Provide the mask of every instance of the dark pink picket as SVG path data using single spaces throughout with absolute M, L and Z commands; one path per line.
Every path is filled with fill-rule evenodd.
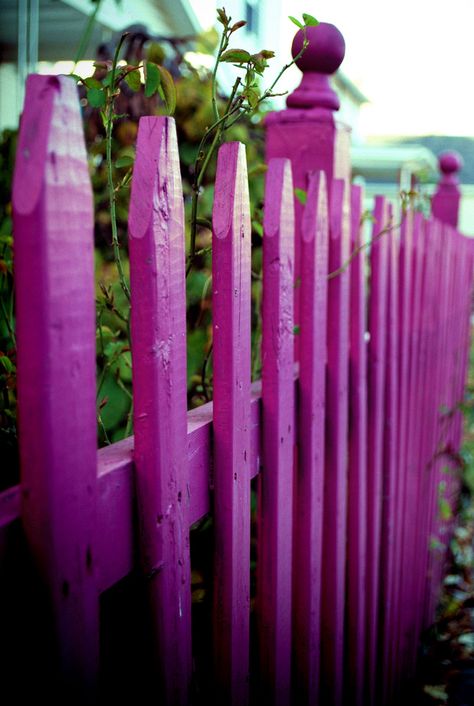
M 83 703 L 93 701 L 98 667 L 99 641 L 99 611 L 97 579 L 96 506 L 97 474 L 95 399 L 95 311 L 93 257 L 93 205 L 78 97 L 74 82 L 70 78 L 51 76 L 30 76 L 27 82 L 25 104 L 19 138 L 13 188 L 13 214 L 15 241 L 16 329 L 18 357 L 18 398 L 22 493 L 21 514 L 28 545 L 49 592 L 59 650 L 61 677 Z
M 290 164 L 288 160 L 270 160 L 266 179 L 263 252 L 262 361 L 262 427 L 263 460 L 259 486 L 260 514 L 266 520 L 259 525 L 258 550 L 257 602 L 258 608 L 261 697 L 264 702 L 282 706 L 291 704 L 291 573 L 288 569 L 292 562 L 294 420 L 294 369 L 293 356 L 294 226 L 293 191 Z
M 219 149 L 213 212 L 213 358 L 214 380 L 213 395 L 214 467 L 213 472 L 214 492 L 215 560 L 214 589 L 214 646 L 215 682 L 218 702 L 243 706 L 248 702 L 249 657 L 250 559 L 250 259 L 251 233 L 246 161 L 244 146 L 240 143 L 226 143 Z
M 361 222 L 363 193 L 361 186 L 351 186 L 351 253 L 357 253 L 350 266 L 350 323 L 349 384 L 349 464 L 348 497 L 347 560 L 347 664 L 346 703 L 362 706 L 364 702 L 364 676 L 366 645 L 366 613 L 367 481 L 367 398 L 366 285 L 366 254 L 363 245 L 363 226 Z
M 390 655 L 392 647 L 394 598 L 394 587 L 396 579 L 395 552 L 396 535 L 398 527 L 397 496 L 399 481 L 399 472 L 398 453 L 399 449 L 398 420 L 398 394 L 399 390 L 398 367 L 398 359 L 399 341 L 398 337 L 399 227 L 394 221 L 393 208 L 389 205 L 388 217 L 392 225 L 391 230 L 382 237 L 388 238 L 388 282 L 386 328 L 386 369 L 384 403 L 384 413 L 383 484 L 381 554 L 381 581 L 380 585 L 381 605 L 380 627 L 378 636 L 381 652 L 376 684 L 376 694 L 381 703 L 388 703 L 391 692 Z
M 321 637 L 321 589 L 322 569 L 321 564 L 324 490 L 324 468 L 325 450 L 324 443 L 326 348 L 328 246 L 328 214 L 326 180 L 323 171 L 310 175 L 302 227 L 300 363 L 298 414 L 299 423 L 298 432 L 299 453 L 296 483 L 295 543 L 293 569 L 294 613 L 295 699 L 300 705 L 318 703 L 320 683 Z
M 347 264 L 350 248 L 350 223 L 349 219 L 350 195 L 343 180 L 335 179 L 332 184 L 329 208 L 329 270 L 327 334 L 327 348 L 326 455 L 324 487 L 323 540 L 322 565 L 323 574 L 322 591 L 322 674 L 322 695 L 325 703 L 339 706 L 343 701 L 344 636 L 346 565 L 348 422 L 349 321 L 349 268 Z
M 388 277 L 389 233 L 385 232 L 389 225 L 388 204 L 384 197 L 376 197 L 375 203 L 370 256 L 370 295 L 368 305 L 368 328 L 370 337 L 368 345 L 368 410 L 367 427 L 368 435 L 367 458 L 367 587 L 366 591 L 367 611 L 367 703 L 375 704 L 375 685 L 378 655 L 378 631 L 381 533 L 383 482 L 383 459 L 386 353 L 387 336 L 386 331 L 386 321 L 388 286 Z
M 160 681 L 162 702 L 168 704 L 188 704 L 190 697 L 191 663 L 191 621 L 189 523 L 189 486 L 186 447 L 187 434 L 186 361 L 186 314 L 184 214 L 177 141 L 173 118 L 145 117 L 140 120 L 132 185 L 129 224 L 129 241 L 131 288 L 131 319 L 134 407 L 134 461 L 138 500 L 142 565 L 149 592 L 156 652 L 156 668 Z

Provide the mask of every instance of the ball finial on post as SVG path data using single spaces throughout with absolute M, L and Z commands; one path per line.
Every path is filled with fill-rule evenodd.
M 456 227 L 458 223 L 461 194 L 459 183 L 458 172 L 463 168 L 463 160 L 460 154 L 455 151 L 446 151 L 439 154 L 438 161 L 441 177 L 437 188 L 432 200 L 432 212 L 434 217 L 445 223 L 452 225 Z
M 309 41 L 308 45 L 296 62 L 303 74 L 301 85 L 287 98 L 287 105 L 291 108 L 326 108 L 332 111 L 338 110 L 340 106 L 339 98 L 329 84 L 329 76 L 335 73 L 343 61 L 345 54 L 345 43 L 342 33 L 332 24 L 323 22 L 316 26 L 310 26 L 298 31 L 294 38 L 292 46 L 292 54 L 294 59 L 303 49 L 305 38 Z
M 464 162 L 462 157 L 457 151 L 444 151 L 438 155 L 438 164 L 442 177 L 441 181 L 445 182 L 449 180 L 450 183 L 458 183 L 459 181 L 457 174 L 464 166 Z

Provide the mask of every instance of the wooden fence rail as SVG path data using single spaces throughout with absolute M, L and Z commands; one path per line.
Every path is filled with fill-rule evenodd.
M 184 211 L 175 128 L 172 118 L 146 117 L 140 120 L 129 220 L 134 408 L 134 436 L 97 452 L 92 199 L 77 96 L 70 78 L 37 76 L 28 78 L 13 189 L 16 280 L 21 484 L 0 494 L 3 641 L 11 646 L 2 657 L 5 674 L 35 675 L 35 689 L 81 703 L 107 702 L 109 683 L 103 678 L 110 596 L 126 595 L 115 619 L 141 609 L 150 639 L 131 647 L 148 658 L 131 660 L 132 682 L 145 674 L 158 704 L 210 703 L 243 706 L 258 699 L 267 704 L 392 704 L 415 672 L 418 635 L 433 620 L 454 520 L 439 512 L 440 497 L 455 509 L 460 477 L 455 461 L 462 435 L 461 403 L 468 364 L 474 242 L 455 230 L 459 200 L 449 159 L 434 204 L 435 217 L 427 219 L 411 208 L 399 218 L 384 196 L 376 198 L 370 247 L 364 247 L 363 190 L 350 184 L 348 129 L 333 119 L 339 103 L 327 80 L 343 59 L 343 38 L 331 24 L 308 29 L 316 40 L 305 55 L 303 83 L 288 100 L 288 109 L 269 116 L 263 250 L 262 381 L 251 384 L 250 357 L 251 232 L 245 147 L 237 142 L 222 145 L 218 158 L 213 216 L 213 402 L 191 411 L 186 410 L 186 352 Z M 207 625 L 214 646 L 207 679 L 202 679 L 191 596 L 190 527 L 209 513 L 213 519 L 214 565 L 213 610 Z M 256 600 L 251 602 L 251 480 L 258 475 Z M 306 191 L 306 206 L 294 201 L 293 184 Z M 16 682 L 15 693 L 26 695 L 32 684 Z M 112 679 L 119 694 L 124 676 L 119 669 Z M 127 594 L 126 581 L 138 574 L 137 587 Z M 35 611 L 47 611 L 43 626 Z

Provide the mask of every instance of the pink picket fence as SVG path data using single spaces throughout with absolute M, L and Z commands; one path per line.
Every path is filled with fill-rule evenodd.
M 383 196 L 375 199 L 371 248 L 364 248 L 363 190 L 350 184 L 349 132 L 333 118 L 339 103 L 327 80 L 343 59 L 343 39 L 330 24 L 315 28 L 329 39 L 305 57 L 303 83 L 288 99 L 288 108 L 267 118 L 267 171 L 263 243 L 262 380 L 251 384 L 250 361 L 251 232 L 245 146 L 236 142 L 222 145 L 218 157 L 213 216 L 213 403 L 186 411 L 186 295 L 183 199 L 174 122 L 172 118 L 146 117 L 140 121 L 129 218 L 134 416 L 134 437 L 97 451 L 93 210 L 79 104 L 73 82 L 65 77 L 29 76 L 19 139 L 13 194 L 15 244 L 21 484 L 0 495 L 0 554 L 5 597 L 1 606 L 5 650 L 2 688 L 67 693 L 66 703 L 107 703 L 107 685 L 113 682 L 119 695 L 124 671 L 130 670 L 138 691 L 141 678 L 158 704 L 279 704 L 394 704 L 415 674 L 419 634 L 433 621 L 454 519 L 439 514 L 439 493 L 455 509 L 460 483 L 454 456 L 461 442 L 462 422 L 458 404 L 462 399 L 468 360 L 474 244 L 455 229 L 460 195 L 453 174 L 457 164 L 448 156 L 429 220 L 411 208 L 400 218 Z M 213 519 L 213 613 L 206 625 L 195 623 L 191 601 L 190 526 L 210 513 Z M 128 644 L 127 660 L 103 666 L 121 631 L 130 636 L 138 613 L 149 631 L 140 644 Z M 256 597 L 251 603 L 251 480 L 258 476 Z M 209 632 L 208 679 L 213 693 L 199 691 L 199 633 Z M 306 206 L 294 199 L 294 186 L 306 191 Z M 137 576 L 135 590 L 121 589 L 130 576 Z

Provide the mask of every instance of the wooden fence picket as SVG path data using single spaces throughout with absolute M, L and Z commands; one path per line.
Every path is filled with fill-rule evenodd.
M 328 288 L 327 351 L 326 453 L 324 493 L 322 568 L 323 572 L 322 597 L 322 640 L 325 648 L 322 652 L 322 689 L 325 702 L 339 706 L 343 698 L 344 634 L 346 570 L 347 479 L 348 435 L 349 304 L 349 268 L 347 264 L 350 250 L 350 195 L 343 180 L 334 179 L 330 193 L 329 207 L 329 284 Z
M 213 348 L 214 392 L 213 408 L 214 456 L 213 480 L 214 484 L 215 564 L 214 613 L 214 645 L 215 679 L 218 702 L 238 706 L 248 703 L 249 673 L 250 546 L 250 260 L 251 232 L 246 160 L 244 146 L 235 142 L 225 144 L 219 149 L 213 212 Z
M 385 236 L 388 240 L 388 292 L 386 326 L 386 368 L 384 400 L 384 413 L 385 417 L 384 430 L 383 465 L 384 470 L 383 479 L 381 574 L 380 593 L 381 601 L 380 626 L 378 637 L 380 648 L 380 659 L 376 685 L 377 698 L 383 703 L 389 702 L 391 691 L 390 655 L 394 630 L 394 605 L 396 573 L 395 563 L 396 553 L 396 535 L 398 527 L 398 518 L 397 505 L 399 473 L 398 399 L 399 385 L 398 353 L 399 349 L 398 328 L 399 247 L 399 226 L 395 222 L 393 209 L 390 205 L 388 215 L 391 228 Z
M 366 253 L 363 247 L 362 200 L 363 194 L 361 186 L 352 186 L 351 197 L 351 253 L 359 252 L 352 262 L 350 270 L 350 348 L 349 371 L 349 449 L 347 567 L 348 574 L 347 617 L 347 666 L 346 701 L 357 706 L 362 706 L 364 702 L 364 677 L 366 646 L 366 555 L 367 535 L 366 531 L 367 505 L 367 353 L 366 332 L 367 328 L 366 305 Z
M 291 672 L 292 602 L 291 579 L 293 524 L 293 473 L 295 404 L 293 308 L 294 290 L 294 216 L 291 168 L 288 160 L 276 159 L 270 161 L 266 180 L 263 252 L 262 361 L 262 406 L 263 424 L 262 431 L 263 459 L 259 490 L 261 515 L 266 519 L 259 527 L 258 552 L 257 601 L 258 605 L 261 696 L 264 702 L 282 706 L 291 704 Z
M 184 214 L 178 151 L 174 121 L 164 117 L 145 117 L 140 120 L 132 186 L 129 225 L 129 239 L 131 290 L 131 342 L 133 366 L 134 413 L 134 462 L 138 497 L 142 564 L 150 597 L 156 653 L 156 667 L 160 680 L 163 704 L 189 704 L 191 675 L 191 604 L 189 530 L 189 484 L 186 452 L 187 430 L 186 363 L 186 312 Z
M 322 574 L 321 563 L 323 519 L 325 441 L 324 437 L 327 307 L 328 235 L 328 211 L 325 172 L 317 172 L 309 178 L 306 206 L 302 222 L 302 242 L 300 313 L 300 365 L 298 411 L 299 426 L 298 431 L 299 454 L 296 481 L 296 505 L 293 573 L 294 611 L 295 699 L 302 704 L 315 704 L 319 699 L 321 647 L 321 588 Z
M 69 693 L 75 693 L 82 704 L 95 699 L 99 652 L 99 606 L 97 580 L 96 492 L 97 488 L 96 429 L 95 314 L 93 251 L 93 205 L 78 97 L 74 82 L 70 78 L 51 76 L 29 76 L 18 146 L 13 188 L 13 211 L 15 242 L 15 269 L 18 363 L 18 395 L 22 496 L 21 514 L 27 541 L 50 595 L 55 634 L 59 649 L 60 674 Z
M 367 357 L 368 361 L 367 480 L 368 491 L 367 504 L 367 588 L 366 592 L 367 608 L 367 703 L 375 703 L 375 685 L 378 655 L 378 631 L 381 533 L 383 481 L 383 457 L 386 351 L 386 320 L 388 287 L 389 243 L 390 231 L 385 232 L 389 227 L 388 202 L 382 197 L 377 197 L 375 202 L 373 231 L 370 258 L 370 296 L 368 304 L 368 320 L 369 340 Z

